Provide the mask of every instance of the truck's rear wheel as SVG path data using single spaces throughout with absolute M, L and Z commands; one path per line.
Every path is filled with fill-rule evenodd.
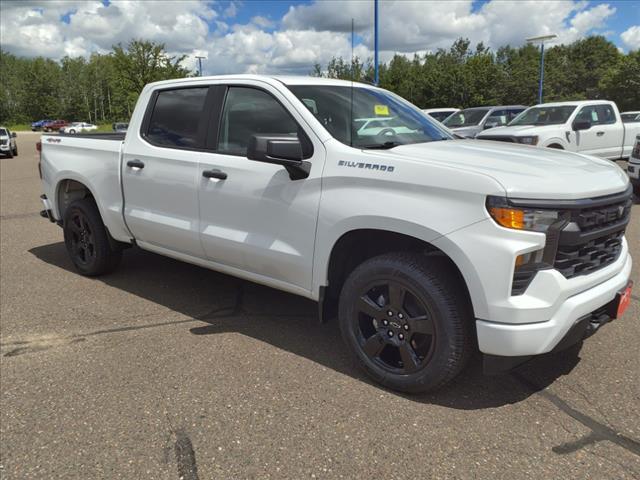
M 451 380 L 461 371 L 470 355 L 472 346 L 471 313 L 460 287 L 446 259 L 407 253 L 393 253 L 379 256 L 364 262 L 354 270 L 346 280 L 340 296 L 339 317 L 342 336 L 366 371 L 374 380 L 392 389 L 414 393 L 437 389 Z
M 95 276 L 113 271 L 118 266 L 123 252 L 118 248 L 113 248 L 97 207 L 92 199 L 86 198 L 72 202 L 64 213 L 63 225 L 65 244 L 70 257 L 75 266 L 80 273 L 87 276 Z

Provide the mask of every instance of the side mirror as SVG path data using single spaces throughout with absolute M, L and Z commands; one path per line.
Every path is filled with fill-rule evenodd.
M 591 127 L 591 122 L 587 120 L 588 121 L 574 121 L 573 125 L 572 127 L 574 131 L 589 130 Z
M 11 135 L 12 138 L 16 138 L 17 136 L 16 132 L 12 132 Z
M 291 179 L 296 180 L 302 179 L 308 177 L 311 169 L 311 163 L 303 161 L 303 147 L 298 137 L 269 135 L 253 135 L 249 143 L 247 151 L 247 159 L 280 165 L 284 167 L 288 172 Z

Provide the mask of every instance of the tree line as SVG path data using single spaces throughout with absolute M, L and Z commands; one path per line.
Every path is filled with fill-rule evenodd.
M 533 105 L 537 104 L 540 54 L 539 47 L 528 45 L 516 48 L 505 45 L 494 52 L 481 43 L 473 49 L 468 39 L 457 39 L 450 48 L 408 58 L 397 54 L 386 64 L 380 65 L 379 74 L 380 86 L 396 93 L 422 108 L 451 107 L 463 108 L 475 106 L 509 104 Z M 545 54 L 544 101 L 604 99 L 615 101 L 621 110 L 640 110 L 640 49 L 624 54 L 602 36 L 592 36 L 568 45 L 561 45 L 547 48 Z M 337 57 L 324 66 L 315 64 L 310 75 L 372 82 L 374 75 L 372 63 L 355 57 L 352 61 Z
M 173 57 L 167 53 L 163 44 L 134 39 L 125 47 L 116 44 L 109 53 L 76 58 L 66 57 L 59 61 L 39 57 L 31 58 L 18 57 L 0 49 L 0 124 L 25 123 L 44 118 L 97 122 L 128 121 L 139 94 L 146 83 L 166 79 L 193 76 L 197 74 L 182 66 L 185 56 Z M 498 104 L 515 104 L 532 105 L 537 103 L 540 53 L 537 47 L 530 45 L 515 48 L 506 46 L 494 51 L 480 43 L 473 48 L 469 40 L 459 39 L 449 48 L 408 58 L 402 55 L 395 55 L 388 63 L 380 65 L 380 86 L 399 94 L 422 108 L 447 107 L 465 107 Z M 602 36 L 592 36 L 568 45 L 559 45 L 547 49 L 545 57 L 544 100 L 549 101 L 592 99 L 607 99 L 615 101 L 622 110 L 640 110 L 640 49 L 624 54 Z M 371 60 L 333 58 L 327 65 L 316 64 L 309 75 L 372 82 L 374 73 Z
M 41 57 L 31 58 L 18 57 L 0 49 L 0 73 L 1 77 L 0 100 L 0 124 L 26 123 L 45 118 L 52 119 L 60 118 L 72 121 L 104 122 L 127 121 L 132 112 L 139 94 L 146 83 L 160 80 L 190 76 L 194 73 L 180 65 L 187 56 L 173 57 L 168 55 L 163 44 L 138 40 L 133 40 L 125 47 L 116 44 L 108 54 L 93 54 L 90 58 L 78 57 L 64 57 L 60 62 Z

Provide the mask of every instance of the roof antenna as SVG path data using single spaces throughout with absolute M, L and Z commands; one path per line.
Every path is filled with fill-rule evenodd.
M 351 65 L 350 74 L 351 78 L 350 99 L 350 121 L 349 125 L 350 139 L 350 146 L 353 147 L 353 130 L 354 132 L 353 123 L 353 103 L 354 81 L 354 20 L 352 17 L 351 22 Z

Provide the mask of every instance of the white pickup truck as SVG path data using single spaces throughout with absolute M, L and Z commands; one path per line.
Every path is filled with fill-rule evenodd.
M 476 138 L 486 140 L 492 140 L 553 148 L 592 155 L 613 160 L 629 157 L 637 134 L 640 134 L 640 122 L 623 122 L 615 102 L 600 100 L 587 101 L 564 102 L 541 104 L 528 108 L 506 126 L 495 128 L 479 133 Z
M 631 187 L 626 173 L 608 161 L 573 153 L 535 149 L 507 143 L 455 139 L 446 129 L 397 95 L 371 86 L 329 79 L 240 75 L 183 79 L 149 84 L 141 93 L 126 134 L 42 135 L 40 168 L 43 187 L 43 215 L 62 226 L 67 250 L 78 271 L 85 275 L 105 274 L 117 267 L 123 248 L 131 245 L 317 300 L 322 321 L 337 317 L 344 340 L 371 377 L 390 388 L 411 392 L 433 390 L 448 382 L 460 372 L 476 347 L 483 353 L 486 372 L 504 371 L 540 354 L 565 348 L 622 313 L 630 300 L 632 262 L 624 234 L 631 212 Z M 400 127 L 359 135 L 360 119 L 390 118 Z

